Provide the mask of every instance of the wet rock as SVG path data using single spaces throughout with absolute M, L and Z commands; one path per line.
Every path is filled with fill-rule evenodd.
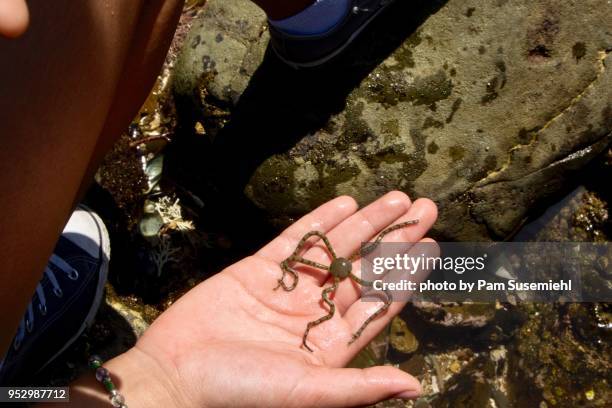
M 477 358 L 465 367 L 462 372 L 456 375 L 447 383 L 446 392 L 433 399 L 431 403 L 431 407 L 497 407 L 495 399 L 496 395 L 494 386 L 489 379 L 494 375 L 494 367 L 490 360 L 483 356 Z
M 608 209 L 605 203 L 594 193 L 586 193 L 582 199 L 581 207 L 574 216 L 572 221 L 575 226 L 576 241 L 606 241 L 605 235 L 603 231 L 603 227 L 608 220 Z
M 389 331 L 388 328 L 384 330 L 369 343 L 348 365 L 348 367 L 355 368 L 365 368 L 383 364 L 388 350 L 389 340 Z
M 446 327 L 457 327 L 482 328 L 491 322 L 496 317 L 496 308 L 495 304 L 486 303 L 480 304 L 437 303 L 429 302 L 418 302 L 413 304 L 418 316 L 431 324 Z
M 395 317 L 391 324 L 390 343 L 393 348 L 398 351 L 407 354 L 412 353 L 418 349 L 419 343 L 417 339 L 407 326 L 406 322 L 399 317 Z
M 149 326 L 140 312 L 131 308 L 128 304 L 121 302 L 118 298 L 114 297 L 112 298 L 107 298 L 107 303 L 117 314 L 121 316 L 131 329 L 128 335 L 133 338 L 139 338 Z M 117 329 L 112 331 L 117 332 Z
M 585 300 L 600 301 L 608 298 L 612 289 L 610 278 L 612 271 L 609 264 L 610 256 L 612 249 L 606 244 L 609 240 L 609 227 L 608 204 L 601 199 L 607 194 L 603 191 L 593 191 L 581 185 L 559 202 L 551 206 L 539 217 L 522 228 L 516 235 L 514 240 L 520 242 L 526 241 L 549 242 L 593 242 L 594 244 L 584 244 L 585 251 L 579 252 L 573 252 L 580 267 L 581 289 L 585 295 Z M 566 261 L 567 255 L 565 247 L 549 246 L 546 261 L 555 268 L 548 268 L 552 275 L 546 276 L 538 272 L 534 273 L 541 279 L 557 279 L 565 273 L 576 273 L 576 269 L 571 267 Z M 543 258 L 541 252 L 534 248 L 530 253 L 526 253 L 522 261 L 532 265 L 537 265 Z
M 126 135 L 122 135 L 111 151 L 105 157 L 96 175 L 96 179 L 99 185 L 109 192 L 117 206 L 121 209 L 124 216 L 128 224 L 133 225 L 139 217 L 140 206 L 144 193 L 147 188 L 147 181 L 138 157 L 136 150 L 132 147 L 130 138 Z
M 423 397 L 415 401 L 413 405 L 405 406 L 426 407 L 495 407 L 504 408 L 513 406 L 508 395 L 507 378 L 507 349 L 502 346 L 487 352 L 474 353 L 470 350 L 461 348 L 450 351 L 425 355 L 416 354 L 406 361 L 399 364 L 399 368 L 417 377 L 421 383 L 424 391 Z
M 609 218 L 607 205 L 600 197 L 598 192 L 589 190 L 583 186 L 580 186 L 554 205 L 550 206 L 543 215 L 523 227 L 517 234 L 513 240 L 517 241 L 564 242 L 568 241 L 579 242 L 605 242 L 610 239 L 606 235 L 605 228 Z
M 585 304 L 567 305 L 553 305 L 549 304 L 531 305 L 526 304 L 522 306 L 531 316 L 516 336 L 510 363 L 509 376 L 513 398 L 521 406 L 536 406 L 542 402 L 549 406 L 581 406 L 598 407 L 609 406 L 612 396 L 610 385 L 611 352 L 609 339 L 602 341 L 602 335 L 593 324 L 594 319 L 592 305 Z
M 408 360 L 400 364 L 399 367 L 404 371 L 414 376 L 421 376 L 425 371 L 427 367 L 425 358 L 421 355 L 418 354 L 413 356 Z
M 439 206 L 438 236 L 448 239 L 485 240 L 510 236 L 525 219 L 529 208 L 563 188 L 569 177 L 609 144 L 612 127 L 610 50 L 612 39 L 603 28 L 612 17 L 606 0 L 595 0 L 576 8 L 572 3 L 541 0 L 526 4 L 517 0 L 487 3 L 453 0 L 446 2 L 397 2 L 337 62 L 317 71 L 295 71 L 284 66 L 267 49 L 268 37 L 264 15 L 247 0 L 210 0 L 192 29 L 178 64 L 174 91 L 181 100 L 185 116 L 219 135 L 209 154 L 222 158 L 214 167 L 224 182 L 246 188 L 247 197 L 277 220 L 291 220 L 338 194 L 351 194 L 364 205 L 390 189 L 401 189 L 413 196 L 431 196 Z
M 265 52 L 267 42 L 262 40 L 262 36 L 266 29 L 264 13 L 251 1 L 230 0 L 228 1 L 209 1 L 202 15 L 194 21 L 193 26 L 177 63 L 173 83 L 174 90 L 179 100 L 191 104 L 188 109 L 198 112 L 194 121 L 194 126 L 198 123 L 205 128 L 207 132 L 213 132 L 224 125 L 228 113 L 226 108 L 236 104 L 238 98 L 247 86 Z

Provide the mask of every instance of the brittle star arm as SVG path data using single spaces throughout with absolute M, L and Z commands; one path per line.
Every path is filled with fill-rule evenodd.
M 304 235 L 293 254 L 297 254 L 304 246 L 308 240 L 310 238 L 314 236 L 318 237 L 322 240 L 329 251 L 332 257 L 332 259 L 336 259 L 337 257 L 333 249 L 329 240 L 325 234 L 319 231 L 311 231 Z
M 349 258 L 351 262 L 374 251 L 379 244 L 381 243 L 383 238 L 388 234 L 399 229 L 412 225 L 418 224 L 419 220 L 415 219 L 400 223 L 387 228 L 380 233 L 372 243 L 367 244 Z M 369 324 L 370 323 L 389 308 L 392 302 L 392 295 L 386 288 L 384 291 L 386 299 L 383 305 L 375 313 L 368 317 L 359 329 L 353 335 L 349 345 L 358 339 Z M 351 272 L 349 275 L 350 278 L 359 284 L 366 287 L 373 287 L 373 282 L 367 281 L 357 276 Z
M 359 258 L 367 255 L 375 250 L 377 246 L 381 243 L 382 239 L 388 234 L 399 229 L 405 228 L 405 227 L 417 224 L 419 223 L 419 219 L 415 219 L 397 224 L 387 228 L 380 233 L 373 242 L 363 245 L 362 248 L 349 257 L 349 261 L 353 262 Z
M 382 292 L 386 295 L 386 299 L 383 305 L 376 312 L 369 316 L 357 331 L 352 335 L 352 339 L 348 343 L 349 345 L 356 341 L 361 335 L 368 325 L 380 315 L 386 311 L 390 306 L 393 300 L 391 292 L 387 288 Z M 373 287 L 373 282 L 367 281 L 362 279 L 351 273 L 349 277 L 361 285 L 369 288 Z
M 329 309 L 329 313 L 314 321 L 309 322 L 305 331 L 303 335 L 302 344 L 308 351 L 313 352 L 313 351 L 307 344 L 307 337 L 311 328 L 312 328 L 330 319 L 334 316 L 335 312 L 335 305 L 331 299 L 329 299 L 329 295 L 334 292 L 335 292 L 338 287 L 339 282 L 339 278 L 334 278 L 333 285 L 323 290 L 322 294 L 322 298 L 324 302 L 328 305 Z
M 278 285 L 273 289 L 276 290 L 281 287 L 286 291 L 290 291 L 294 290 L 297 285 L 299 281 L 299 276 L 297 272 L 288 264 L 292 262 L 297 262 L 302 263 L 306 265 L 324 270 L 329 270 L 329 267 L 301 257 L 302 256 L 292 255 L 281 263 L 282 275 L 278 280 Z M 285 277 L 288 273 L 292 277 L 293 281 L 291 285 L 287 285 L 285 282 Z
M 281 263 L 282 275 L 275 290 L 282 286 L 285 291 L 292 291 L 297 286 L 299 279 L 299 275 L 289 264 L 297 262 L 310 266 L 324 270 L 329 270 L 329 267 L 306 259 L 300 256 L 299 254 L 306 244 L 309 238 L 316 236 L 322 240 L 329 251 L 333 259 L 336 259 L 336 255 L 327 236 L 321 232 L 317 231 L 310 231 L 301 239 L 293 253 L 285 260 Z M 294 282 L 290 285 L 285 284 L 285 277 L 288 273 L 292 278 Z

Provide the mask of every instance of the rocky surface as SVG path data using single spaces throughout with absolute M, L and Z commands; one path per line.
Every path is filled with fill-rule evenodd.
M 294 71 L 281 65 L 267 48 L 268 37 L 264 15 L 247 0 L 210 0 L 192 30 L 177 66 L 174 90 L 182 101 L 184 115 L 193 126 L 203 127 L 215 141 L 210 148 L 214 155 L 235 160 L 215 163 L 214 170 L 245 190 L 251 200 L 277 220 L 290 220 L 338 194 L 351 194 L 363 205 L 390 189 L 402 189 L 414 197 L 431 196 L 442 210 L 436 229 L 441 238 L 465 240 L 483 240 L 508 237 L 526 218 L 530 208 L 563 188 L 569 176 L 608 145 L 612 128 L 612 79 L 610 53 L 612 37 L 604 28 L 612 18 L 612 10 L 606 0 L 556 2 L 551 0 L 528 2 L 505 0 L 484 3 L 475 1 L 432 1 L 398 2 L 362 36 L 346 55 L 328 67 L 314 71 Z
M 515 238 L 516 241 L 561 242 L 565 241 L 584 242 L 606 242 L 608 238 L 606 232 L 611 224 L 607 205 L 601 193 L 579 186 L 562 200 L 548 208 L 542 216 L 525 226 Z M 593 177 L 610 177 L 610 169 L 606 172 L 599 172 Z
M 526 324 L 517 332 L 513 347 L 513 357 L 510 361 L 509 378 L 512 385 L 510 393 L 518 406 L 535 406 L 539 401 L 541 406 L 588 406 L 601 407 L 608 406 L 612 400 L 611 375 L 610 370 L 612 366 L 611 353 L 611 332 L 598 325 L 593 317 L 595 305 L 574 304 L 558 305 L 523 305 L 522 309 L 529 317 Z

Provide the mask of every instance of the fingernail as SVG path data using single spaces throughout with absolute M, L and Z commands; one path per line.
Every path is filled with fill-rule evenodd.
M 402 399 L 415 399 L 421 396 L 421 391 L 417 390 L 407 390 L 395 395 L 395 398 Z

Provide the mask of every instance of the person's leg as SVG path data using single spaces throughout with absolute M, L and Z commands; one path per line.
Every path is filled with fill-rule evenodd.
M 2 148 L 0 152 L 0 209 L 3 215 L 0 225 L 0 252 L 4 265 L 0 278 L 0 308 L 5 311 L 0 316 L 0 354 L 8 345 L 25 307 L 31 296 L 60 233 L 77 201 L 91 182 L 93 173 L 105 154 L 139 109 L 154 81 L 170 43 L 183 0 L 125 1 L 113 0 L 108 2 L 59 0 L 52 3 L 41 0 L 29 1 L 31 17 L 23 0 L 5 0 L 0 4 L 0 52 L 5 62 L 0 68 L 0 115 Z M 314 0 L 295 0 L 291 2 L 272 0 L 254 0 L 271 16 L 281 18 L 295 13 L 311 4 Z M 28 16 L 31 22 L 28 32 L 17 41 L 1 38 L 18 36 L 28 24 Z
M 113 0 L 108 2 L 59 0 L 52 2 L 35 0 L 30 2 L 30 27 L 24 36 L 16 40 L 0 39 L 0 53 L 4 62 L 0 67 L 0 140 L 2 144 L 0 151 L 0 209 L 3 213 L 0 222 L 0 256 L 3 260 L 0 285 L 0 355 L 8 345 L 67 219 L 72 211 L 83 177 L 90 165 L 92 157 L 99 156 L 127 124 L 142 102 L 160 67 L 180 9 L 181 1 L 129 1 Z
M 145 2 L 143 9 L 136 26 L 135 34 L 132 40 L 122 74 L 119 80 L 116 94 L 90 160 L 87 170 L 84 174 L 76 200 L 80 200 L 90 186 L 95 172 L 101 163 L 104 156 L 111 148 L 121 133 L 126 131 L 131 120 L 135 117 L 152 88 L 162 65 L 173 37 L 174 32 L 180 16 L 184 0 L 157 0 Z

